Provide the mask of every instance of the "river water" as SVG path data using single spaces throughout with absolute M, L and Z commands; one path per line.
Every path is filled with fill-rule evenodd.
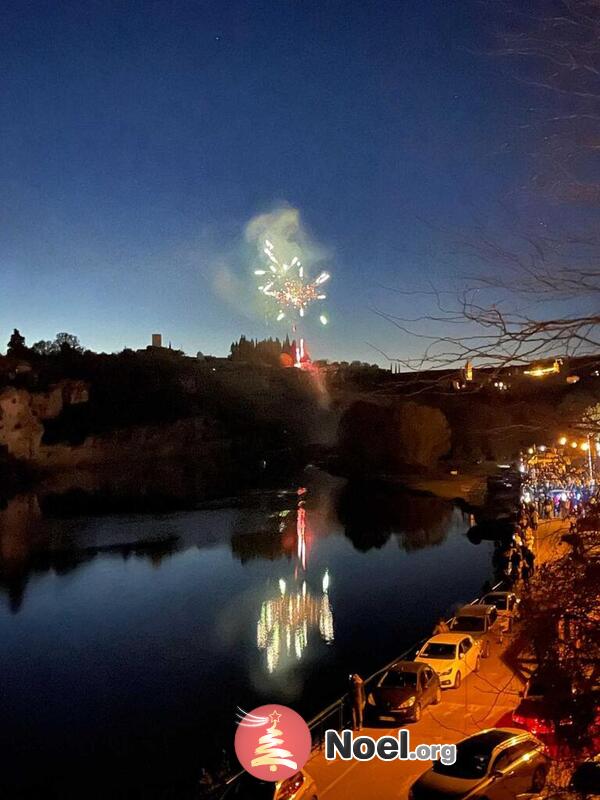
M 283 489 L 249 493 L 210 507 L 150 514 L 90 515 L 80 501 L 75 516 L 69 502 L 56 497 L 21 496 L 0 512 L 0 754 L 0 797 L 189 797 L 202 765 L 213 766 L 232 745 L 236 706 L 249 710 L 268 701 L 289 704 L 308 718 L 346 691 L 348 673 L 370 674 L 430 631 L 436 618 L 477 595 L 484 581 L 491 578 L 492 542 L 473 545 L 465 535 L 470 518 L 450 503 L 373 484 L 351 484 L 311 470 Z

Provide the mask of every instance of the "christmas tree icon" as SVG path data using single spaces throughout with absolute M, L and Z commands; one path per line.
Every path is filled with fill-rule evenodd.
M 297 764 L 292 758 L 292 753 L 284 748 L 280 747 L 285 743 L 282 737 L 282 731 L 277 728 L 281 715 L 276 711 L 269 715 L 272 725 L 267 729 L 267 733 L 259 739 L 259 744 L 255 750 L 255 757 L 251 763 L 251 767 L 268 766 L 271 772 L 276 772 L 278 766 L 284 766 L 293 769 L 297 769 Z

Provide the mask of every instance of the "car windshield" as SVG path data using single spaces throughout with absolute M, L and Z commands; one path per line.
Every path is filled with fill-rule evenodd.
M 398 688 L 412 688 L 416 686 L 416 673 L 412 672 L 404 672 L 396 670 L 390 670 L 383 678 L 379 684 L 381 687 Z
M 485 605 L 494 605 L 497 609 L 502 610 L 507 610 L 507 596 L 503 595 L 489 595 L 484 598 Z
M 451 624 L 451 630 L 458 630 L 465 631 L 480 632 L 485 630 L 485 622 L 483 617 L 476 617 L 458 616 Z
M 433 771 L 437 773 L 463 779 L 475 779 L 483 777 L 486 773 L 494 746 L 497 742 L 489 741 L 485 735 L 470 738 L 457 744 L 455 764 L 445 764 L 436 760 L 433 765 Z
M 436 659 L 453 659 L 456 655 L 456 645 L 444 643 L 428 643 L 425 647 L 420 655 Z

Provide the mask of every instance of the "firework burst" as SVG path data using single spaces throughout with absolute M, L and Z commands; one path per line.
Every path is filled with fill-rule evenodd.
M 322 271 L 315 280 L 311 281 L 306 278 L 303 265 L 298 257 L 294 256 L 288 264 L 280 260 L 275 253 L 273 244 L 267 239 L 264 244 L 263 252 L 267 260 L 265 267 L 255 270 L 255 275 L 265 280 L 258 287 L 258 291 L 275 303 L 277 313 L 275 318 L 279 321 L 296 314 L 300 317 L 304 317 L 308 309 L 313 303 L 325 300 L 326 296 L 321 287 L 329 280 L 330 276 L 328 272 Z M 322 325 L 326 325 L 328 321 L 326 314 L 321 314 L 319 318 Z

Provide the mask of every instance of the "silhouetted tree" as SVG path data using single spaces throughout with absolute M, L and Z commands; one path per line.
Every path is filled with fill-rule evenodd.
M 560 749 L 559 760 L 566 760 L 594 746 L 594 738 L 598 736 L 597 705 L 597 688 L 600 677 L 600 639 L 598 635 L 598 622 L 600 618 L 600 599 L 598 592 L 600 577 L 600 565 L 594 554 L 597 549 L 600 530 L 600 517 L 592 513 L 580 521 L 576 540 L 570 539 L 574 549 L 569 555 L 546 562 L 536 573 L 522 602 L 522 627 L 520 639 L 525 657 L 533 652 L 537 671 L 551 679 L 559 673 L 565 675 L 573 683 L 574 694 L 548 696 L 548 711 L 555 725 L 555 740 Z
M 595 213 L 600 204 L 600 5 L 597 0 L 538 0 L 526 5 L 496 0 L 488 5 L 490 11 L 500 10 L 507 16 L 493 54 L 507 57 L 519 70 L 519 81 L 527 86 L 528 121 L 515 130 L 514 142 L 505 144 L 521 147 L 519 131 L 528 130 L 525 152 L 530 159 L 530 180 L 515 192 L 515 197 L 537 205 L 529 223 L 518 206 L 502 206 L 510 213 L 508 231 L 504 226 L 494 231 L 487 221 L 466 232 L 445 232 L 446 242 L 453 252 L 459 251 L 472 276 L 457 293 L 452 290 L 426 288 L 422 294 L 431 299 L 431 312 L 410 317 L 384 313 L 403 333 L 416 334 L 426 349 L 418 358 L 398 361 L 412 369 L 462 367 L 466 361 L 493 368 L 548 358 L 595 354 L 600 347 L 600 239 Z M 414 286 L 406 292 L 415 295 Z
M 392 435 L 397 443 L 403 459 L 406 463 L 428 467 L 434 466 L 441 457 L 447 453 L 450 448 L 451 434 L 447 419 L 441 410 L 412 402 L 408 402 L 398 405 L 394 410 L 392 421 Z
M 8 355 L 17 358 L 23 358 L 30 354 L 25 342 L 25 338 L 20 334 L 19 330 L 15 328 L 8 342 L 7 351 Z
M 55 342 L 48 340 L 41 340 L 33 344 L 32 349 L 35 354 L 41 356 L 46 356 L 54 354 L 57 352 L 57 348 Z
M 340 451 L 347 468 L 352 471 L 361 472 L 406 466 L 434 467 L 441 456 L 448 452 L 450 445 L 450 429 L 444 413 L 436 408 L 411 402 L 402 402 L 391 405 L 359 401 L 351 406 L 342 417 L 339 428 Z
M 77 336 L 65 332 L 61 332 L 56 335 L 54 344 L 60 353 L 71 352 L 76 352 L 80 353 L 83 352 L 83 348 L 80 343 Z
M 281 357 L 283 353 L 291 354 L 292 350 L 292 346 L 289 341 L 288 337 L 283 344 L 278 338 L 275 339 L 271 338 L 263 340 L 247 340 L 243 334 L 237 342 L 232 343 L 230 350 L 230 357 L 233 361 L 237 361 L 254 364 L 277 366 L 281 364 Z

